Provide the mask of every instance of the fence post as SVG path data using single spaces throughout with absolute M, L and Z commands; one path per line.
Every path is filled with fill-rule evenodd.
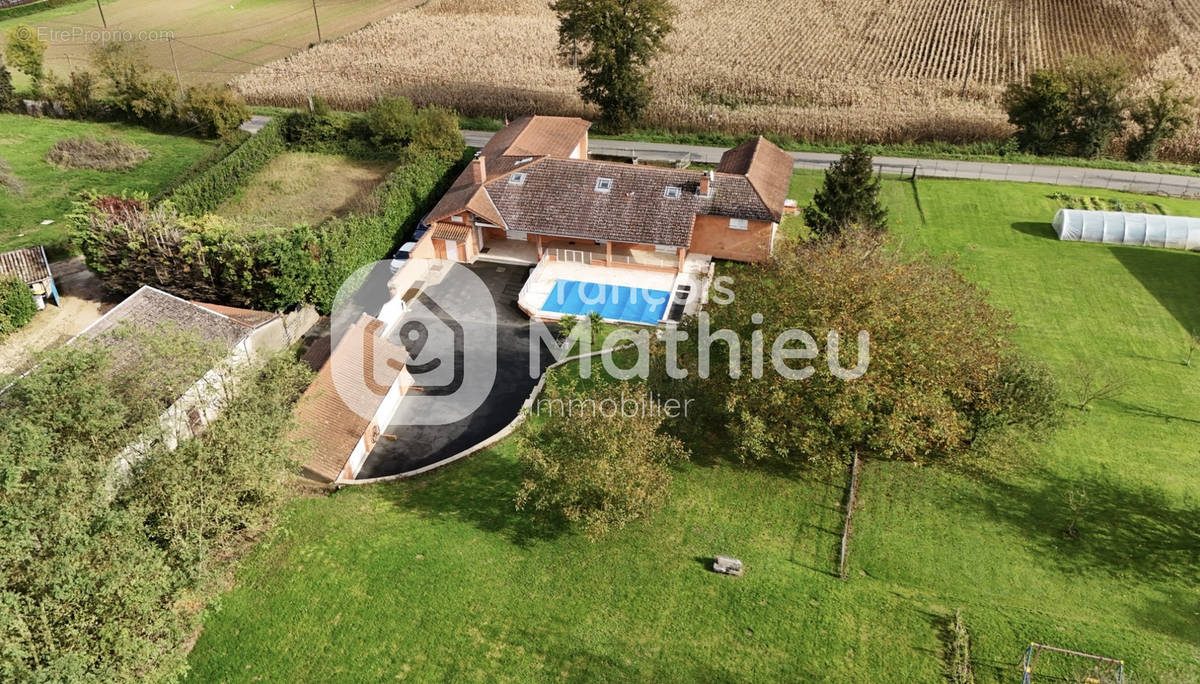
M 847 508 L 840 550 L 839 567 L 839 577 L 843 580 L 847 579 L 848 544 L 851 528 L 858 486 L 859 465 L 860 465 L 858 454 L 856 451 L 851 466 L 850 482 L 847 499 Z

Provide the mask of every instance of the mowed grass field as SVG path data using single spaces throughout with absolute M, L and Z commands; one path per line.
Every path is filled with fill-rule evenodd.
M 417 481 L 347 490 L 290 504 L 282 533 L 255 552 L 202 634 L 190 661 L 196 681 L 344 681 L 393 678 L 526 681 L 531 679 L 888 682 L 942 681 L 950 619 L 959 608 L 970 631 L 975 674 L 979 682 L 1019 682 L 1021 656 L 1031 640 L 1125 659 L 1129 682 L 1195 682 L 1200 677 L 1200 364 L 1184 367 L 1187 334 L 1200 331 L 1200 254 L 1058 242 L 1047 224 L 1058 204 L 1046 196 L 1060 188 L 1000 183 L 925 180 L 884 182 L 894 232 L 906 248 L 952 255 L 967 278 L 988 289 L 993 303 L 1013 313 L 1020 347 L 1049 365 L 1070 390 L 1070 370 L 1078 360 L 1130 377 L 1126 394 L 1068 414 L 1067 424 L 1047 442 L 983 463 L 923 467 L 868 461 L 863 471 L 847 583 L 835 577 L 845 473 L 771 473 L 727 460 L 720 444 L 694 445 L 696 460 L 679 473 L 667 509 L 597 543 L 529 519 L 511 506 L 521 476 L 509 443 Z M 740 580 L 714 575 L 704 567 L 716 552 L 741 557 L 749 570 Z M 820 181 L 820 174 L 797 174 L 792 194 L 804 204 Z M 1200 215 L 1200 202 L 1156 199 L 1173 215 Z M 1080 675 L 1064 661 L 1043 657 L 1042 674 Z M 1079 537 L 1063 535 L 1074 514 Z M 1085 503 L 1073 514 L 1067 492 Z
M 64 217 L 82 190 L 119 193 L 123 190 L 145 192 L 151 195 L 163 189 L 190 166 L 212 150 L 214 142 L 187 137 L 157 134 L 143 128 L 113 123 L 94 123 L 0 114 L 0 159 L 6 162 L 24 189 L 18 192 L 0 186 L 0 252 L 37 243 L 45 245 L 58 255 L 67 251 Z M 150 150 L 150 158 L 130 171 L 64 170 L 46 161 L 47 152 L 59 140 L 83 136 L 106 137 L 113 136 Z M 42 226 L 42 220 L 54 220 L 54 224 Z
M 174 50 L 184 83 L 223 82 L 258 65 L 290 55 L 318 41 L 312 0 L 106 0 L 102 6 L 110 35 L 106 37 L 96 3 L 76 3 L 19 18 L 0 21 L 0 33 L 20 23 L 38 28 L 50 44 L 45 56 L 50 70 L 66 74 L 73 68 L 88 67 L 95 43 L 113 36 L 122 40 L 126 34 L 144 47 L 154 67 L 173 72 L 171 53 L 163 32 L 175 34 Z M 370 23 L 417 5 L 419 0 L 334 0 L 316 3 L 323 40 L 333 40 Z M 17 77 L 18 87 L 25 83 L 24 77 Z
M 217 214 L 234 220 L 248 228 L 266 228 L 287 227 L 301 223 L 317 225 L 332 217 L 345 215 L 354 211 L 366 209 L 373 191 L 397 165 L 390 162 L 357 160 L 342 156 L 287 151 L 275 158 L 235 195 L 218 208 Z

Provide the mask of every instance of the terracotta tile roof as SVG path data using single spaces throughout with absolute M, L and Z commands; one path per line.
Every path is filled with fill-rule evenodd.
M 383 339 L 375 338 L 374 354 L 365 354 L 363 345 L 356 342 L 371 333 L 370 325 L 379 321 L 364 314 L 360 320 L 348 328 L 338 346 L 320 367 L 315 379 L 299 400 L 296 410 L 298 425 L 295 436 L 310 442 L 313 447 L 305 462 L 304 469 L 330 483 L 339 479 L 355 447 L 372 423 L 365 415 L 373 415 L 386 397 L 373 391 L 363 381 L 364 369 L 370 367 L 375 384 L 390 388 L 402 371 L 386 361 L 407 358 L 405 350 Z M 315 343 L 316 357 L 329 352 L 327 342 L 322 350 Z
M 33 246 L 0 254 L 0 275 L 7 275 L 15 277 L 28 284 L 48 279 L 51 277 L 49 265 L 43 247 L 39 246 Z
M 591 125 L 581 119 L 554 117 L 523 117 L 493 136 L 481 152 L 487 174 L 483 183 L 475 183 L 475 170 L 468 166 L 429 215 L 434 222 L 465 211 L 505 229 L 574 238 L 688 247 L 696 215 L 713 215 L 757 221 L 780 222 L 792 174 L 793 157 L 761 137 L 725 153 L 713 183 L 713 192 L 708 196 L 699 196 L 700 172 L 569 158 Z M 598 178 L 611 178 L 614 187 L 607 193 L 595 192 Z M 680 187 L 680 198 L 669 198 L 663 195 L 666 186 Z M 521 183 L 512 183 L 515 173 L 525 174 Z
M 569 158 L 589 130 L 591 124 L 587 120 L 572 117 L 528 116 L 516 120 L 494 135 L 481 152 L 489 160 L 507 156 L 515 157 L 542 156 Z
M 745 177 L 717 173 L 709 196 L 698 195 L 703 172 L 593 161 L 546 159 L 529 165 L 524 183 L 517 185 L 506 181 L 489 183 L 485 188 L 505 219 L 508 229 L 566 237 L 687 247 L 690 243 L 695 215 L 716 215 L 772 222 L 775 217 L 763 204 Z M 611 179 L 613 187 L 606 193 L 596 192 L 597 180 L 601 178 Z M 681 189 L 679 198 L 667 198 L 664 192 L 669 186 Z
M 255 329 L 281 317 L 278 314 L 209 303 L 193 301 L 192 303 L 196 305 L 225 316 L 249 329 Z
M 717 168 L 717 172 L 742 175 L 747 178 L 765 205 L 773 214 L 775 223 L 781 219 L 783 207 L 787 197 L 794 166 L 794 160 L 791 155 L 764 138 L 760 137 L 725 152 Z
M 446 223 L 438 222 L 433 225 L 432 232 L 432 237 L 437 239 L 461 242 L 466 242 L 469 234 L 469 228 L 461 224 Z

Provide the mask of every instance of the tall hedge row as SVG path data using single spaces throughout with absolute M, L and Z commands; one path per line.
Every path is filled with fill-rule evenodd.
M 186 214 L 199 215 L 211 212 L 246 183 L 272 159 L 287 148 L 279 119 L 273 119 L 261 130 L 243 143 L 227 156 L 190 180 L 177 187 L 170 195 L 170 200 L 179 211 Z
M 298 226 L 284 230 L 248 231 L 215 216 L 193 217 L 169 200 L 153 207 L 138 199 L 91 197 L 80 203 L 72 217 L 75 242 L 79 244 L 90 268 L 100 275 L 111 294 L 124 295 L 147 283 L 186 298 L 275 311 L 306 301 L 328 314 L 339 286 L 358 267 L 385 257 L 448 186 L 458 165 L 445 162 L 433 154 L 414 153 L 378 189 L 380 210 L 375 213 L 332 220 L 318 227 Z

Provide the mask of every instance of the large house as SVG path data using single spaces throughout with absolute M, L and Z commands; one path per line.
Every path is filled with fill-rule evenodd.
M 495 135 L 468 166 L 427 217 L 428 228 L 411 255 L 465 262 L 483 260 L 537 265 L 518 301 L 522 308 L 535 317 L 548 318 L 583 313 L 576 290 L 592 284 L 615 294 L 632 289 L 676 294 L 678 307 L 632 308 L 609 304 L 601 313 L 609 320 L 655 324 L 697 306 L 714 258 L 750 262 L 769 258 L 784 210 L 793 167 L 791 156 L 762 137 L 725 152 L 715 171 L 701 171 L 592 160 L 588 158 L 588 121 L 575 118 L 535 116 L 519 119 Z

